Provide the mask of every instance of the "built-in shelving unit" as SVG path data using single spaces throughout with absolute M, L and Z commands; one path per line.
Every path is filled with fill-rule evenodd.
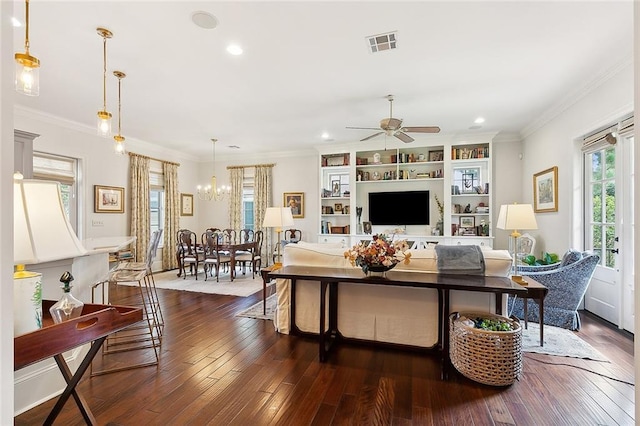
M 429 225 L 388 227 L 373 226 L 373 233 L 395 231 L 400 231 L 419 248 L 431 243 L 492 245 L 493 235 L 491 216 L 493 212 L 491 180 L 491 136 L 472 142 L 451 142 L 427 145 L 409 144 L 405 147 L 361 150 L 353 148 L 347 152 L 320 154 L 320 207 L 319 242 L 342 242 L 346 245 L 371 237 L 364 233 L 362 223 L 368 222 L 368 196 L 369 192 L 418 191 L 428 190 L 430 200 Z M 362 208 L 361 222 L 356 215 L 357 207 Z M 441 216 L 436 200 L 436 195 L 443 208 Z M 411 206 L 390 206 L 390 208 L 411 208 Z M 339 191 L 334 185 L 339 182 Z

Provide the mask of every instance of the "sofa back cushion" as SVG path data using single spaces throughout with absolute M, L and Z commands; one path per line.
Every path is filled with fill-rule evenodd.
M 564 254 L 559 266 L 560 267 L 564 267 L 573 263 L 574 263 L 582 258 L 582 252 L 572 249 L 570 249 Z

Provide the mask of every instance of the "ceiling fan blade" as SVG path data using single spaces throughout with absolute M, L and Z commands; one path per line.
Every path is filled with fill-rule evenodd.
M 378 136 L 382 134 L 384 134 L 384 132 L 377 132 L 365 138 L 360 140 L 361 141 L 365 141 L 373 138 Z
M 380 130 L 379 128 L 363 127 L 353 127 L 347 126 L 346 129 L 354 129 L 371 130 Z
M 403 127 L 400 131 L 406 132 L 427 133 L 438 133 L 440 132 L 440 128 L 436 126 L 419 126 L 417 127 Z
M 413 142 L 414 140 L 412 137 L 401 131 L 398 131 L 394 133 L 394 136 L 404 142 L 407 143 Z

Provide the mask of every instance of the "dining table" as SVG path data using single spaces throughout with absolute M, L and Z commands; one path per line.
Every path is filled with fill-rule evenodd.
M 235 277 L 236 254 L 240 252 L 251 251 L 256 247 L 257 243 L 253 240 L 248 242 L 238 243 L 220 243 L 218 246 L 219 251 L 229 255 L 230 259 L 230 280 L 233 281 Z M 180 277 L 183 269 L 180 254 L 180 248 L 178 248 L 176 255 L 178 263 L 178 268 L 179 268 L 177 276 Z M 196 244 L 195 248 L 196 252 L 203 253 L 201 244 Z

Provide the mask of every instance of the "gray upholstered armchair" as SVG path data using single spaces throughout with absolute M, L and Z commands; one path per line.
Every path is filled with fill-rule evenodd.
M 580 319 L 577 310 L 587 289 L 596 266 L 600 259 L 598 255 L 586 252 L 582 253 L 571 250 L 563 257 L 563 261 L 555 265 L 552 269 L 532 271 L 535 267 L 521 269 L 521 275 L 529 276 L 547 287 L 549 291 L 544 301 L 544 324 L 575 330 L 580 329 Z M 509 312 L 519 318 L 524 319 L 523 299 L 517 298 L 509 298 Z M 539 322 L 538 311 L 535 301 L 528 299 L 528 321 Z

